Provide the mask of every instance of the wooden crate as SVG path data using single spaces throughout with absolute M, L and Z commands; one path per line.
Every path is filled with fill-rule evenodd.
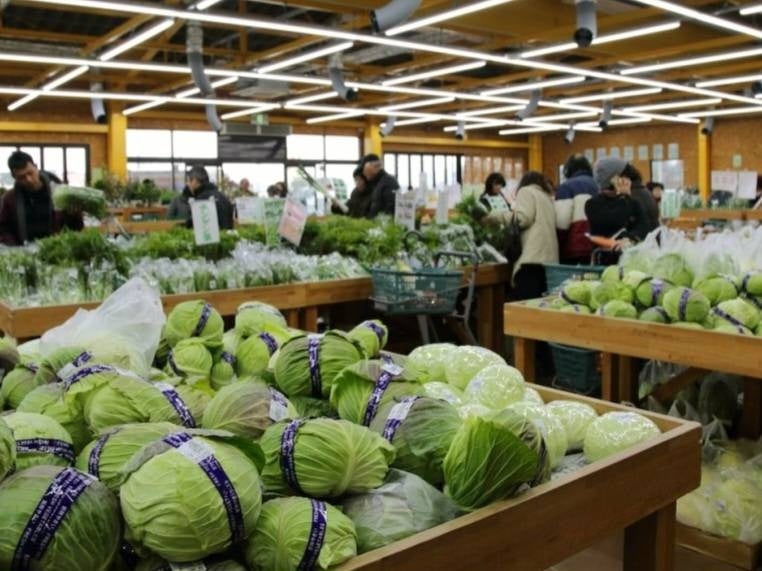
M 677 523 L 677 529 L 676 540 L 678 545 L 686 549 L 700 553 L 706 556 L 735 566 L 745 570 L 752 571 L 758 568 L 761 562 L 760 555 L 762 551 L 762 544 L 752 545 L 737 541 L 712 535 L 692 527 Z
M 650 413 L 642 413 L 657 422 L 663 432 L 661 436 L 554 481 L 539 486 L 516 498 L 496 503 L 452 521 L 380 549 L 361 555 L 339 567 L 335 571 L 423 571 L 430 570 L 467 571 L 484 570 L 536 571 L 545 569 L 587 548 L 619 529 L 625 528 L 624 571 L 667 571 L 671 569 L 674 550 L 675 499 L 698 487 L 700 480 L 700 425 Z M 537 386 L 546 402 L 559 399 L 571 399 L 590 404 L 600 413 L 631 408 Z

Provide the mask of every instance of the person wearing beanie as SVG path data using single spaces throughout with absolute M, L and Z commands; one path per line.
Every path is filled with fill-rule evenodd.
M 586 236 L 589 231 L 589 225 L 585 212 L 585 205 L 590 198 L 598 194 L 598 187 L 593 177 L 593 169 L 588 159 L 582 154 L 573 154 L 566 161 L 563 172 L 565 180 L 557 189 L 555 199 L 556 220 L 561 262 L 569 264 L 588 263 L 592 252 L 592 245 Z
M 644 215 L 646 228 L 648 233 L 656 229 L 660 226 L 660 210 L 655 198 L 651 193 L 644 182 L 640 171 L 630 163 L 627 163 L 623 176 L 631 180 L 631 198 L 638 203 Z
M 627 162 L 619 158 L 610 157 L 599 160 L 596 164 L 594 170 L 594 179 L 600 191 L 598 195 L 588 200 L 585 206 L 585 212 L 590 225 L 590 234 L 594 236 L 612 237 L 616 235 L 632 242 L 638 242 L 645 238 L 648 232 L 647 222 L 639 204 L 631 196 L 632 179 L 626 178 Z
M 363 176 L 367 183 L 367 190 L 371 197 L 368 218 L 374 218 L 380 214 L 385 214 L 394 215 L 395 207 L 395 194 L 400 188 L 397 179 L 385 171 L 378 155 L 374 154 L 368 154 L 363 157 L 359 166 L 361 167 Z

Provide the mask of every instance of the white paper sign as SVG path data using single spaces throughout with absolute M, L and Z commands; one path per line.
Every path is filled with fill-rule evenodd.
M 397 194 L 395 202 L 395 222 L 411 230 L 415 230 L 416 194 L 412 192 L 404 194 Z
M 620 148 L 617 146 L 610 148 L 609 157 L 612 158 L 619 158 L 621 157 L 620 152 Z
M 207 200 L 191 200 L 190 202 L 195 241 L 197 245 L 203 245 L 219 243 L 220 239 L 220 233 L 215 198 Z
M 253 197 L 243 197 L 235 199 L 238 221 L 240 224 L 264 224 L 265 220 L 264 207 L 264 199 Z
M 624 146 L 623 149 L 623 154 L 622 158 L 627 161 L 629 162 L 634 160 L 635 156 L 634 151 L 634 147 L 632 146 Z
M 448 224 L 449 220 L 449 192 L 443 191 L 438 194 L 438 199 L 436 211 L 436 223 L 440 225 L 444 225 Z
M 647 161 L 649 158 L 649 149 L 648 145 L 639 145 L 638 148 L 638 160 L 643 161 Z
M 664 148 L 663 144 L 654 144 L 652 148 L 652 160 L 664 160 Z
M 711 191 L 726 191 L 734 193 L 737 191 L 739 179 L 738 172 L 734 171 L 711 171 Z
M 662 199 L 660 203 L 660 212 L 661 218 L 668 219 L 673 219 L 679 217 L 681 208 L 679 193 L 675 190 L 665 190 L 662 196 Z
M 667 149 L 668 160 L 675 160 L 679 159 L 679 143 L 669 143 Z
M 300 244 L 302 238 L 308 215 L 307 210 L 302 204 L 288 199 L 285 204 L 278 229 L 279 235 L 296 246 Z
M 753 171 L 742 171 L 738 173 L 738 188 L 737 197 L 743 199 L 747 199 L 751 200 L 756 198 L 757 181 L 758 173 Z

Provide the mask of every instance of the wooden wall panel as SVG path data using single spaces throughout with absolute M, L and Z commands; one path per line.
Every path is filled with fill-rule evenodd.
M 732 159 L 733 155 L 740 154 L 742 158 L 742 170 L 752 170 L 762 173 L 762 118 L 750 116 L 746 118 L 717 118 L 712 139 L 712 168 L 716 170 L 734 170 Z

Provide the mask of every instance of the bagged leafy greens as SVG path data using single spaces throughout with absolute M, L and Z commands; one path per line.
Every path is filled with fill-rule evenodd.
M 523 400 L 525 385 L 522 374 L 516 368 L 506 365 L 491 365 L 478 372 L 469 383 L 464 392 L 464 402 L 470 404 L 479 404 L 495 410 L 501 410 L 514 403 Z
M 445 372 L 449 362 L 457 346 L 447 343 L 437 343 L 422 346 L 415 349 L 408 355 L 407 366 L 410 370 L 412 375 L 419 379 L 421 382 L 426 383 L 433 381 L 442 382 L 446 381 L 446 376 Z
M 589 405 L 580 402 L 563 400 L 551 401 L 546 406 L 546 410 L 558 418 L 562 424 L 568 440 L 568 450 L 571 451 L 581 450 L 583 446 L 585 435 L 589 426 L 598 415 L 596 411 Z
M 455 407 L 458 408 L 462 405 L 464 396 L 462 392 L 454 387 L 444 382 L 432 381 L 424 384 L 425 395 L 432 398 L 443 400 Z
M 101 219 L 105 218 L 107 214 L 106 201 L 103 191 L 97 189 L 86 187 L 79 187 L 60 184 L 55 186 L 52 197 L 55 208 L 59 210 L 81 212 L 87 213 L 96 218 Z
M 545 406 L 539 405 L 524 401 L 511 405 L 508 410 L 518 414 L 535 425 L 540 432 L 545 442 L 549 461 L 552 468 L 559 466 L 568 450 L 568 438 L 563 424 L 560 419 L 549 411 Z

